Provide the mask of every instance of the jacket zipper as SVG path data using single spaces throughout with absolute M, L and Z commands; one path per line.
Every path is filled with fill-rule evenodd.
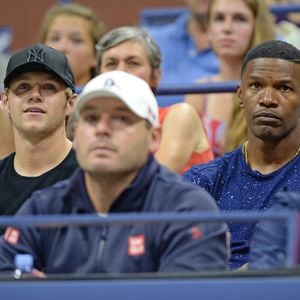
M 101 236 L 99 243 L 98 249 L 97 260 L 99 262 L 101 262 L 104 250 L 104 249 L 106 242 L 108 230 L 108 226 L 106 224 L 103 228 Z

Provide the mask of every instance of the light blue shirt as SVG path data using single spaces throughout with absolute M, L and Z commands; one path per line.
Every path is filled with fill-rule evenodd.
M 160 47 L 162 54 L 162 77 L 160 85 L 179 85 L 194 83 L 198 78 L 210 77 L 219 72 L 219 64 L 217 56 L 213 52 L 211 48 L 202 50 L 198 50 L 194 41 L 187 31 L 187 22 L 189 17 L 189 13 L 183 13 L 172 24 L 147 28 L 146 29 Z M 158 100 L 159 106 L 165 106 L 182 101 L 183 96 L 161 96 Z

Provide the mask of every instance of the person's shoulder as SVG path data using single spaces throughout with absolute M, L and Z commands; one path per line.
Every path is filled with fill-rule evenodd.
M 156 193 L 163 195 L 164 199 L 163 204 L 166 210 L 170 209 L 173 210 L 190 210 L 188 209 L 203 210 L 207 209 L 210 210 L 216 210 L 216 205 L 215 201 L 209 193 L 204 189 L 191 183 L 184 180 L 183 177 L 171 171 L 167 168 L 163 166 L 160 166 L 160 170 L 157 178 L 158 181 L 156 185 Z
M 216 181 L 216 179 L 219 173 L 220 166 L 220 162 L 221 158 L 219 157 L 207 163 L 203 164 L 194 165 L 182 175 L 183 179 L 188 182 L 190 182 L 203 188 L 210 192 L 213 190 L 213 187 Z
M 71 178 L 70 178 L 63 180 L 59 181 L 48 187 L 34 191 L 32 195 L 34 197 L 32 198 L 41 199 L 49 199 L 58 196 L 62 195 L 63 197 L 65 191 L 68 187 L 70 183 Z
M 177 191 L 179 189 L 194 189 L 194 186 L 188 182 L 185 181 L 182 176 L 161 164 L 157 164 L 159 165 L 158 171 L 153 179 L 156 185 L 160 188 L 167 189 L 165 190 L 170 189 L 171 192 Z
M 25 201 L 23 206 L 19 210 L 18 214 L 30 214 L 28 213 L 37 214 L 57 214 L 61 213 L 61 209 L 63 205 L 63 199 L 68 189 L 70 182 L 70 178 L 65 180 L 59 181 L 52 185 L 48 187 L 34 191 L 29 198 Z
M 290 210 L 300 210 L 300 195 L 298 192 L 286 191 L 280 191 L 275 194 L 272 209 L 275 210 L 280 210 L 285 209 Z
M 157 175 L 157 179 L 159 182 L 159 184 L 165 186 L 165 187 L 169 187 L 171 192 L 177 193 L 179 189 L 183 191 L 186 190 L 194 191 L 204 190 L 200 187 L 195 185 L 189 181 L 185 179 L 183 175 L 179 174 L 160 164 L 160 168 L 158 173 Z
M 228 165 L 231 161 L 235 160 L 235 159 L 238 154 L 238 149 L 235 149 L 235 150 L 228 152 L 227 152 L 211 161 L 207 163 L 203 164 L 194 165 L 191 169 L 186 172 L 185 174 L 194 173 L 210 172 L 219 168 L 224 165 Z
M 71 176 L 71 174 L 78 168 L 78 163 L 75 152 L 73 149 L 71 149 L 63 161 L 52 170 L 56 172 L 60 172 L 62 171 L 68 174 L 69 172 Z
M 73 150 L 75 149 L 71 149 L 63 161 L 64 164 L 70 164 L 74 165 L 72 164 L 78 165 L 78 164 L 75 151 Z
M 4 164 L 3 163 L 14 161 L 13 160 L 15 156 L 15 152 L 13 152 L 6 156 L 1 159 L 0 160 L 0 164 Z
M 15 155 L 14 151 L 13 153 L 12 153 L 5 157 L 1 159 L 0 160 L 0 173 L 2 173 L 5 169 L 6 171 L 8 166 L 9 167 L 13 166 L 13 162 Z
M 198 125 L 198 122 L 200 122 L 200 119 L 196 111 L 193 106 L 188 103 L 183 102 L 181 103 L 177 103 L 172 105 L 165 108 L 165 111 L 161 112 L 165 114 L 164 119 L 164 121 L 169 121 L 180 126 L 183 124 Z
M 170 112 L 173 111 L 177 113 L 185 113 L 192 114 L 190 113 L 197 115 L 196 111 L 195 110 L 189 103 L 181 102 L 172 105 L 168 107 Z
M 226 153 L 205 164 L 200 164 L 192 166 L 190 169 L 183 174 L 183 178 L 187 181 L 193 182 L 193 183 L 206 186 L 207 185 L 212 185 L 216 180 L 217 176 L 221 175 L 225 175 L 229 169 L 234 169 L 238 164 L 241 158 L 242 154 L 240 147 L 232 151 Z

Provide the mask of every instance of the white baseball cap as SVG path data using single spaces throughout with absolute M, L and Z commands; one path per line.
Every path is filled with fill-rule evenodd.
M 138 116 L 149 121 L 153 127 L 159 127 L 158 114 L 158 106 L 155 97 L 148 84 L 143 80 L 138 77 L 122 71 L 110 71 L 97 76 L 88 82 L 83 89 L 76 103 L 75 110 L 79 114 L 87 102 L 93 99 L 103 97 L 116 98 L 120 100 L 133 112 Z

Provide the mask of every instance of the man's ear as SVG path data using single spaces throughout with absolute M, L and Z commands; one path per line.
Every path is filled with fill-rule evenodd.
M 149 148 L 150 153 L 154 154 L 158 149 L 160 145 L 162 131 L 161 127 L 157 127 L 159 128 L 150 128 L 151 132 Z
M 11 113 L 10 112 L 9 108 L 9 104 L 7 92 L 2 92 L 1 97 L 1 107 L 3 111 L 7 114 Z
M 68 99 L 67 104 L 67 108 L 66 113 L 68 116 L 72 113 L 76 102 L 78 98 L 78 95 L 75 93 Z
M 244 108 L 244 104 L 242 98 L 242 90 L 239 84 L 237 88 L 237 93 L 239 104 L 241 108 Z
M 159 84 L 161 77 L 161 70 L 159 69 L 153 69 L 150 81 L 150 84 L 149 84 L 152 89 L 156 90 Z
M 77 134 L 76 136 L 77 124 L 77 119 L 76 121 L 74 116 L 74 123 L 72 124 L 73 126 L 72 130 L 73 130 L 72 134 L 73 134 L 72 144 L 72 148 L 76 151 L 77 147 L 77 136 L 76 138 Z

